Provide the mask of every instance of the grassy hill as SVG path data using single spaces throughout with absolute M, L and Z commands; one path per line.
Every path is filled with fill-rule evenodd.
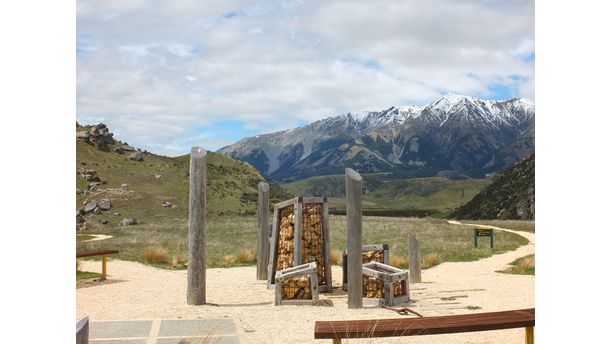
M 84 194 L 76 192 L 76 210 L 82 209 L 84 201 L 107 199 L 111 200 L 112 208 L 97 215 L 91 214 L 85 216 L 89 228 L 102 226 L 98 221 L 103 220 L 110 221 L 105 226 L 117 226 L 122 219 L 131 217 L 136 218 L 139 224 L 171 222 L 186 219 L 188 215 L 189 179 L 189 154 L 174 158 L 145 153 L 143 161 L 134 161 L 127 158 L 132 152 L 121 154 L 113 152 L 114 148 L 124 144 L 120 142 L 108 145 L 107 149 L 101 150 L 83 140 L 78 140 L 76 144 L 76 189 L 87 190 L 91 184 L 78 173 L 82 169 L 91 169 L 96 171 L 102 181 L 97 191 L 89 191 Z M 257 194 L 257 184 L 265 179 L 259 172 L 247 163 L 208 151 L 208 171 L 207 210 L 210 215 L 236 214 L 241 215 L 254 214 L 256 210 Z M 290 197 L 278 185 L 269 182 L 271 189 L 271 204 Z M 129 192 L 121 191 L 121 184 L 128 184 Z M 161 205 L 166 201 L 171 202 L 173 207 L 166 208 Z M 118 212 L 121 216 L 112 216 Z
M 535 216 L 535 155 L 531 155 L 509 168 L 498 174 L 490 185 L 477 195 L 469 202 L 455 210 L 450 216 L 451 218 L 462 219 L 499 219 L 506 220 L 510 219 L 523 220 L 533 220 Z
M 406 215 L 435 215 L 442 216 L 446 215 L 459 206 L 466 203 L 492 182 L 487 179 L 473 179 L 457 180 L 441 177 L 435 177 L 404 179 L 390 179 L 392 175 L 385 173 L 364 174 L 364 195 L 362 199 L 364 212 L 373 215 L 402 215 L 400 211 L 406 211 Z M 290 193 L 296 195 L 325 195 L 329 197 L 330 207 L 341 211 L 345 209 L 344 193 L 345 193 L 344 175 L 337 175 L 319 176 L 281 185 Z

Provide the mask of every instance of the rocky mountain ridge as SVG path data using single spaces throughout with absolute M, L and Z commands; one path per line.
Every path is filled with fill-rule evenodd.
M 519 98 L 501 101 L 483 100 L 467 96 L 447 95 L 425 106 L 391 107 L 382 111 L 352 113 L 326 118 L 298 128 L 243 139 L 232 145 L 221 148 L 218 152 L 250 163 L 272 179 L 287 182 L 312 176 L 340 173 L 348 166 L 362 173 L 393 172 L 401 175 L 432 176 L 443 170 L 459 171 L 474 177 L 482 177 L 489 173 L 498 171 L 514 163 L 534 151 L 535 131 L 535 107 L 533 102 L 527 99 Z

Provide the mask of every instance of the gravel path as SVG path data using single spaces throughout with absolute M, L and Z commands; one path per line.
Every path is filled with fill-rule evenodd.
M 312 339 L 315 320 L 337 320 L 402 317 L 394 312 L 379 308 L 352 310 L 347 309 L 346 295 L 341 289 L 335 288 L 333 294 L 321 294 L 320 298 L 327 306 L 273 306 L 274 292 L 266 289 L 266 282 L 256 280 L 256 267 L 244 267 L 207 270 L 207 301 L 211 304 L 203 306 L 190 306 L 186 304 L 187 271 L 168 271 L 128 261 L 110 260 L 108 264 L 109 281 L 104 284 L 77 289 L 77 320 L 86 315 L 93 321 L 106 320 L 163 319 L 196 319 L 227 318 L 236 319 L 241 326 L 248 343 L 325 343 L 329 341 Z M 535 234 L 508 230 L 529 239 L 530 243 L 514 251 L 467 263 L 444 263 L 422 272 L 423 283 L 410 284 L 412 302 L 407 306 L 426 316 L 472 313 L 535 307 L 535 277 L 530 276 L 495 273 L 516 259 L 535 252 Z M 523 329 L 506 330 L 445 335 L 410 337 L 410 343 L 518 343 L 524 340 Z M 406 343 L 406 337 L 380 339 L 350 340 L 349 343 Z M 332 272 L 334 287 L 340 287 L 342 268 L 334 266 Z M 99 262 L 84 261 L 82 265 L 82 270 L 99 271 Z

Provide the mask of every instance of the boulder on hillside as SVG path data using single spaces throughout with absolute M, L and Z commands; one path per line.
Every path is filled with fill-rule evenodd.
M 111 206 L 111 201 L 108 199 L 101 199 L 99 205 L 100 210 L 105 211 L 110 210 Z
M 89 132 L 85 131 L 77 131 L 76 133 L 76 137 L 77 139 L 81 139 L 87 141 L 88 141 L 90 136 Z
M 85 219 L 81 213 L 77 211 L 76 214 L 76 224 L 80 224 L 85 222 Z
M 81 177 L 83 177 L 86 181 L 93 182 L 100 182 L 101 180 L 96 170 L 93 170 L 85 168 L 80 171 Z
M 164 201 L 166 202 L 162 203 L 162 206 L 166 208 L 170 208 L 172 207 L 172 203 L 168 201 Z
M 109 132 L 109 131 L 106 125 L 102 123 L 91 127 L 89 131 L 89 143 L 94 144 L 97 148 L 102 150 L 107 149 L 109 144 L 113 144 L 115 141 L 113 138 L 113 134 Z
M 122 146 L 117 147 L 113 148 L 113 152 L 120 154 L 124 154 L 125 150 Z
M 122 184 L 121 186 L 121 190 L 124 191 L 129 191 L 129 187 L 128 184 Z
M 135 161 L 143 161 L 144 159 L 144 154 L 141 152 L 139 151 L 134 153 L 129 156 L 128 155 L 128 159 Z
M 98 204 L 97 201 L 93 200 L 88 202 L 85 204 L 84 211 L 87 213 L 93 212 L 98 208 Z
M 107 221 L 109 220 L 103 219 L 99 221 L 101 224 L 106 224 L 109 222 Z
M 162 178 L 162 175 L 160 174 L 155 174 L 155 178 L 158 179 L 158 180 Z
M 119 147 L 121 148 L 125 151 L 129 151 L 131 152 L 136 150 L 135 148 L 131 146 L 126 143 Z
M 136 219 L 134 218 L 127 218 L 122 220 L 119 225 L 122 226 L 136 225 L 137 223 Z

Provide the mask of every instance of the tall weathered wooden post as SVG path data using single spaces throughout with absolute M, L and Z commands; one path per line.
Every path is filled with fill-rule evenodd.
M 347 231 L 347 270 L 348 292 L 348 308 L 353 309 L 362 308 L 363 304 L 362 297 L 363 290 L 362 279 L 362 183 L 362 177 L 354 170 L 347 168 L 345 171 L 346 193 Z
M 257 249 L 257 280 L 267 280 L 267 272 L 270 247 L 269 240 L 269 185 L 265 182 L 261 181 L 258 186 L 259 191 L 258 198 L 258 226 Z
M 191 151 L 190 165 L 189 202 L 189 251 L 188 272 L 187 303 L 191 305 L 203 305 L 206 301 L 206 231 L 205 225 L 206 211 L 207 156 L 206 150 L 200 147 L 193 147 Z
M 410 235 L 408 244 L 409 264 L 409 283 L 421 283 L 421 261 L 420 248 L 419 243 L 414 235 Z

